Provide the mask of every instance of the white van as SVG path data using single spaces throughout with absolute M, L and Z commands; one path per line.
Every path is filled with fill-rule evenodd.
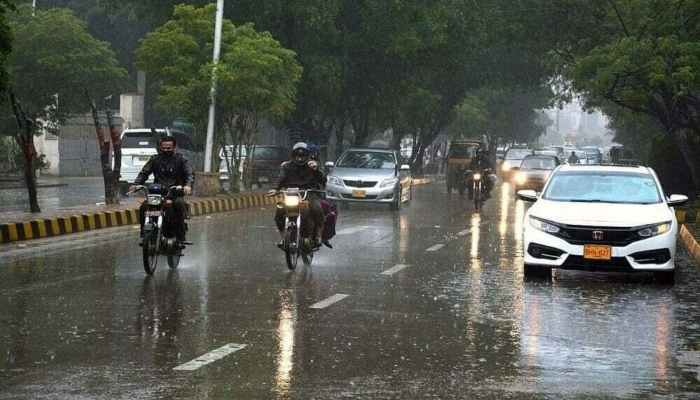
M 132 184 L 140 172 L 143 167 L 152 155 L 157 153 L 157 140 L 154 136 L 150 128 L 130 128 L 123 131 L 121 135 L 122 154 L 121 161 L 121 170 L 119 182 L 120 190 L 124 193 L 128 190 L 128 186 Z M 194 142 L 188 135 L 181 131 L 172 129 L 167 130 L 175 137 L 177 144 L 177 151 L 186 156 L 196 171 L 202 171 L 204 159 L 203 151 Z M 158 135 L 165 133 L 166 129 L 155 129 Z M 148 182 L 152 182 L 152 174 Z

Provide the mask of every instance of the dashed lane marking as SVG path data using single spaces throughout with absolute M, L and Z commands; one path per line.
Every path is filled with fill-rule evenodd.
M 327 307 L 335 303 L 340 301 L 349 296 L 350 295 L 344 294 L 334 294 L 334 295 L 326 299 L 316 303 L 310 306 L 309 308 L 316 309 L 322 309 Z
M 426 251 L 431 252 L 438 250 L 445 246 L 444 244 L 438 244 L 426 249 Z
M 398 264 L 380 273 L 382 275 L 392 275 L 408 267 L 408 265 L 404 264 Z
M 229 343 L 219 348 L 209 352 L 199 357 L 173 368 L 174 370 L 185 371 L 193 371 L 220 359 L 246 347 L 246 344 L 241 344 Z

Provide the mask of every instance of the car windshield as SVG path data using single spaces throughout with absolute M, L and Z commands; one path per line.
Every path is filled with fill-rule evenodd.
M 449 157 L 460 158 L 475 158 L 477 150 L 479 146 L 475 145 L 460 145 L 452 144 L 449 151 Z
M 505 155 L 505 159 L 510 160 L 520 160 L 524 159 L 527 155 L 533 154 L 533 151 L 530 149 L 509 149 L 506 153 Z
M 613 172 L 587 171 L 559 172 L 552 176 L 546 190 L 541 196 L 546 199 L 556 201 L 570 201 L 616 203 L 650 204 L 661 202 L 660 193 L 652 176 L 648 174 Z
M 336 167 L 370 169 L 392 169 L 396 167 L 392 153 L 365 151 L 348 151 L 337 161 Z
M 553 170 L 556 166 L 555 159 L 548 157 L 527 157 L 522 161 L 521 169 L 540 169 Z
M 253 154 L 253 159 L 258 161 L 273 160 L 282 160 L 291 159 L 290 153 L 285 149 L 281 147 L 256 147 Z

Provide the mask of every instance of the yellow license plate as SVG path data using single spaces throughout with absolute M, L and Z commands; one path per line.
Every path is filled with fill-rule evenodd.
M 352 192 L 352 196 L 354 197 L 358 197 L 362 198 L 366 197 L 366 191 L 364 190 L 353 190 Z
M 584 245 L 584 259 L 605 260 L 611 260 L 611 246 L 603 245 Z
M 147 162 L 149 160 L 150 156 L 140 156 L 139 158 L 138 156 L 139 161 L 143 162 Z

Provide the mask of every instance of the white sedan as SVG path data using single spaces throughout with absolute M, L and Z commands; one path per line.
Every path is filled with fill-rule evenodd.
M 589 165 L 561 165 L 553 172 L 539 197 L 534 190 L 522 190 L 517 193 L 521 200 L 534 202 L 524 216 L 524 277 L 551 278 L 553 268 L 578 270 L 628 272 L 652 272 L 661 282 L 674 283 L 675 259 L 678 224 L 673 206 L 681 206 L 689 199 L 683 195 L 665 196 L 657 176 L 651 168 L 638 166 Z

